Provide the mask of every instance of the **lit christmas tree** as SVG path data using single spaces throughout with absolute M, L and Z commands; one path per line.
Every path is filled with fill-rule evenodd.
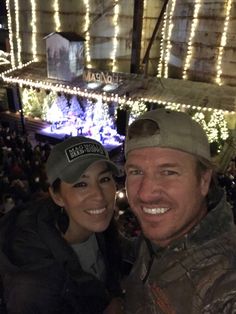
M 224 116 L 221 112 L 217 111 L 214 111 L 212 115 L 208 124 L 207 134 L 209 139 L 210 143 L 217 142 L 219 150 L 221 149 L 224 142 L 228 137 L 229 135 L 229 131 L 227 125 L 227 123 Z
M 208 132 L 208 127 L 206 122 L 204 113 L 202 112 L 197 112 L 191 117 L 196 121 L 202 126 L 206 133 Z
M 125 103 L 120 105 L 120 109 L 127 110 L 129 111 L 129 124 L 133 122 L 137 117 L 146 111 L 147 111 L 147 107 L 145 103 L 146 102 L 138 101 L 132 101 L 128 100 Z
M 56 101 L 57 105 L 59 109 L 62 113 L 64 118 L 66 118 L 68 115 L 69 110 L 68 101 L 64 94 L 63 93 L 60 97 L 59 95 Z
M 46 115 L 46 120 L 52 123 L 55 123 L 61 121 L 63 118 L 63 114 L 61 110 L 60 109 L 57 104 L 57 100 L 55 100 L 50 108 L 49 107 Z
M 69 103 L 70 109 L 69 109 L 71 113 L 79 117 L 82 117 L 84 114 L 84 112 L 77 98 L 77 96 L 73 95 L 69 101 Z
M 52 92 L 51 90 L 51 92 L 47 94 L 46 92 L 46 94 L 43 101 L 42 112 L 42 118 L 43 120 L 47 120 L 48 111 L 51 107 L 52 105 L 55 101 L 57 97 L 57 96 L 56 92 Z
M 37 93 L 34 89 L 28 89 L 24 88 L 22 92 L 22 102 L 24 106 L 23 109 L 25 115 L 28 116 L 42 118 L 42 106 L 44 99 L 44 93 L 41 91 L 39 89 Z

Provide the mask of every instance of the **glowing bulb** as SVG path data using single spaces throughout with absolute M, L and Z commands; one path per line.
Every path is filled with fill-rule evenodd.
M 164 65 L 165 66 L 164 71 L 164 77 L 167 78 L 168 76 L 168 65 L 170 57 L 171 47 L 172 49 L 171 40 L 172 30 L 174 25 L 172 21 L 173 17 L 173 13 L 175 8 L 176 2 L 176 0 L 173 0 L 171 4 L 170 12 L 169 16 L 168 29 L 167 39 L 166 48 L 167 52 L 166 53 Z
M 16 65 L 15 62 L 14 47 L 13 40 L 12 23 L 10 8 L 10 0 L 6 0 L 7 19 L 8 21 L 9 38 L 10 50 L 11 60 L 11 64 L 14 69 Z
M 90 49 L 90 34 L 89 30 L 90 22 L 90 0 L 84 0 L 84 4 L 86 9 L 85 20 L 84 33 L 85 31 L 85 54 L 86 64 L 87 68 L 92 68 L 91 62 Z
M 58 0 L 54 0 L 54 5 L 53 3 L 54 11 L 54 16 L 55 28 L 56 32 L 60 32 L 61 30 L 61 25 L 59 13 L 60 9 L 59 11 L 59 5 Z
M 195 32 L 198 24 L 198 16 L 201 5 L 201 1 L 197 1 L 195 0 L 194 6 L 193 19 L 190 31 L 190 35 L 189 37 L 187 50 L 187 54 L 183 70 L 183 79 L 186 80 L 187 78 L 187 71 L 189 70 L 191 62 L 193 50 L 193 40 L 195 36 Z
M 31 0 L 31 4 L 32 18 L 31 27 L 32 25 L 32 52 L 33 58 L 36 62 L 37 60 L 37 42 L 36 37 L 37 31 L 36 22 L 37 24 L 36 7 L 36 2 L 35 0 Z
M 144 17 L 146 17 L 147 5 L 147 0 L 144 0 L 143 5 L 143 18 L 142 16 L 143 22 L 142 32 L 141 39 L 141 47 L 143 51 L 145 48 L 145 32 L 147 19 Z
M 120 7 L 118 3 L 118 0 L 115 1 L 114 12 L 113 20 L 114 30 L 113 45 L 113 49 L 111 53 L 112 65 L 112 71 L 115 72 L 117 70 L 116 65 L 116 56 L 118 44 L 118 40 L 117 39 L 119 32 L 118 20 L 119 16 Z
M 162 37 L 161 35 L 160 50 L 160 57 L 158 67 L 158 72 L 157 77 L 162 77 L 163 63 L 165 50 L 164 47 L 164 41 L 166 40 L 165 37 L 167 21 L 167 13 L 165 10 L 164 17 L 163 25 L 161 33 Z
M 232 5 L 232 0 L 228 0 L 227 3 L 226 7 L 226 11 L 224 25 L 222 34 L 221 41 L 219 49 L 219 53 L 217 59 L 216 69 L 217 71 L 215 81 L 218 85 L 222 85 L 221 75 L 222 73 L 222 57 L 223 59 L 224 48 L 227 42 L 227 34 L 229 21 L 230 13 Z
M 21 54 L 22 50 L 21 43 L 20 33 L 19 16 L 19 4 L 18 0 L 14 0 L 15 9 L 16 23 L 16 33 L 17 49 L 17 55 L 18 65 L 21 66 L 22 66 Z

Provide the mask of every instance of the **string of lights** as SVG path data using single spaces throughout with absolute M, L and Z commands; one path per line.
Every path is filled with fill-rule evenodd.
M 216 77 L 215 81 L 218 85 L 222 85 L 222 81 L 221 77 L 222 73 L 222 60 L 225 46 L 227 42 L 227 34 L 230 16 L 230 13 L 232 5 L 232 0 L 228 0 L 226 4 L 226 11 L 224 25 L 222 34 L 221 38 L 221 42 L 219 47 L 219 51 L 217 59 L 216 68 Z
M 235 111 L 231 111 L 227 110 L 212 108 L 213 107 L 196 106 L 182 103 L 178 103 L 169 101 L 164 101 L 160 99 L 141 98 L 141 101 L 147 102 L 154 103 L 165 106 L 168 110 L 168 108 L 174 110 L 179 110 L 182 108 L 183 110 L 190 109 L 198 111 L 204 111 L 213 112 L 213 111 L 222 113 L 223 114 L 235 114 Z
M 146 16 L 147 12 L 146 14 L 147 10 L 147 0 L 144 0 L 143 7 L 143 25 L 142 29 L 141 42 L 141 50 L 144 51 L 145 47 L 145 37 L 146 23 L 147 25 L 146 20 L 147 22 Z
M 6 0 L 6 4 L 7 18 L 8 22 L 9 38 L 10 50 L 11 60 L 11 64 L 13 68 L 16 66 L 15 60 L 14 49 L 13 37 L 12 26 L 12 22 L 10 6 L 10 0 Z
M 18 65 L 22 66 L 21 54 L 22 50 L 20 34 L 20 30 L 19 15 L 19 2 L 18 0 L 14 0 L 15 9 L 16 23 L 16 33 L 17 49 L 17 57 Z
M 37 61 L 37 37 L 36 39 L 37 31 L 37 23 L 36 6 L 36 2 L 35 0 L 31 0 L 31 4 L 32 18 L 31 24 L 32 28 L 32 55 L 34 60 Z
M 158 66 L 157 73 L 157 77 L 162 77 L 163 66 L 163 62 L 164 58 L 165 50 L 164 44 L 166 40 L 165 36 L 166 32 L 167 22 L 167 17 L 168 5 L 164 14 L 163 26 L 162 29 L 161 33 L 160 50 L 160 56 Z
M 59 13 L 59 2 L 58 0 L 54 0 L 53 6 L 54 12 L 54 18 L 55 28 L 56 32 L 60 32 L 61 30 L 61 25 Z
M 84 0 L 84 4 L 86 9 L 85 18 L 84 33 L 85 31 L 85 53 L 86 67 L 88 68 L 92 68 L 91 62 L 90 47 L 90 34 L 89 30 L 90 22 L 90 1 L 88 0 Z
M 1 50 L 0 51 L 0 65 L 3 65 L 10 64 L 9 58 L 10 54 Z
M 118 43 L 118 39 L 117 39 L 119 32 L 119 27 L 118 22 L 120 7 L 118 1 L 119 0 L 115 0 L 114 13 L 113 20 L 114 30 L 113 45 L 113 49 L 111 53 L 112 66 L 112 70 L 113 72 L 117 71 L 117 62 L 116 58 Z
M 164 77 L 167 78 L 168 78 L 168 65 L 170 57 L 171 50 L 172 46 L 171 41 L 172 30 L 174 25 L 173 22 L 173 14 L 175 9 L 176 1 L 177 0 L 173 0 L 171 4 L 170 12 L 168 22 L 168 31 L 166 47 L 167 52 L 165 57 L 164 64 Z
M 16 31 L 17 47 L 18 65 L 16 68 L 14 53 L 12 26 L 12 21 L 10 11 L 10 0 L 6 0 L 7 8 L 9 30 L 10 49 L 12 69 L 1 74 L 1 76 L 5 82 L 36 88 L 55 91 L 73 95 L 78 95 L 84 97 L 97 99 L 101 94 L 77 87 L 72 87 L 68 85 L 51 83 L 46 80 L 44 81 L 35 81 L 28 79 L 21 79 L 10 74 L 13 70 L 23 68 L 36 60 L 29 61 L 23 65 L 21 61 L 21 41 L 19 37 L 20 33 L 19 22 L 19 0 L 14 0 L 14 5 L 16 20 Z M 143 102 L 158 103 L 173 109 L 177 108 L 198 110 L 199 111 L 214 111 L 226 114 L 232 112 L 206 107 L 194 106 L 172 102 L 163 102 L 160 98 L 150 99 L 151 98 L 145 99 L 141 98 L 137 100 L 131 99 L 124 96 L 120 96 L 104 92 L 101 97 L 105 101 L 115 101 L 120 105 L 128 103 L 131 106 L 135 106 L 136 110 L 143 111 Z M 162 32 L 161 61 L 166 55 L 165 64 L 165 76 L 168 75 L 167 67 L 171 48 L 171 37 L 173 26 L 173 14 L 177 0 L 173 0 L 170 4 L 170 13 L 167 21 L 167 14 L 165 14 Z M 183 78 L 187 80 L 187 74 L 192 56 L 192 43 L 194 38 L 197 25 L 198 15 L 201 5 L 201 1 L 195 1 L 194 6 L 193 20 L 188 43 L 188 50 L 183 73 Z M 85 31 L 86 35 L 85 50 L 86 65 L 89 69 L 91 66 L 90 45 L 90 35 L 89 31 L 90 23 L 90 0 L 84 0 L 84 4 L 86 8 L 85 21 Z M 113 21 L 114 27 L 113 50 L 112 59 L 112 68 L 115 73 L 116 67 L 116 54 L 118 42 L 117 37 L 119 33 L 119 27 L 118 23 L 120 7 L 117 0 L 114 9 L 114 17 Z M 31 0 L 32 16 L 32 44 L 33 58 L 36 58 L 37 52 L 36 36 L 37 32 L 36 0 Z M 232 0 L 227 0 L 227 8 L 226 17 L 224 25 L 224 31 L 222 35 L 221 44 L 222 48 L 226 43 L 226 36 L 230 14 L 230 10 L 232 6 Z M 59 6 L 58 1 L 54 0 L 54 6 L 54 17 L 58 15 L 59 19 Z M 159 62 L 158 72 L 161 76 L 163 62 Z M 167 42 L 166 48 L 167 52 L 166 54 L 163 45 L 163 40 Z M 221 59 L 218 64 L 221 64 L 222 58 L 221 54 Z M 167 38 L 165 38 L 165 33 L 167 34 Z M 57 24 L 58 28 L 61 24 Z
M 188 79 L 187 71 L 189 70 L 191 62 L 193 51 L 193 40 L 195 36 L 195 32 L 198 24 L 198 16 L 202 1 L 197 1 L 195 0 L 194 7 L 193 18 L 191 27 L 190 32 L 187 49 L 187 54 L 185 62 L 183 69 L 183 73 L 182 77 L 184 80 Z
M 77 95 L 83 97 L 94 99 L 98 99 L 102 96 L 103 101 L 109 102 L 114 101 L 118 103 L 118 105 L 126 105 L 131 107 L 134 106 L 138 112 L 137 106 L 139 106 L 139 113 L 143 112 L 143 103 L 153 103 L 160 104 L 166 107 L 175 110 L 179 110 L 181 107 L 183 110 L 188 109 L 199 111 L 219 112 L 223 114 L 235 114 L 235 111 L 224 110 L 208 107 L 197 106 L 189 105 L 182 103 L 178 103 L 170 101 L 164 101 L 159 98 L 145 98 L 131 99 L 130 97 L 126 97 L 126 95 L 119 96 L 119 94 L 102 92 L 102 94 L 75 86 L 73 87 L 68 85 L 62 84 L 58 84 L 52 83 L 46 80 L 44 81 L 38 81 L 30 79 L 23 79 L 18 77 L 14 77 L 10 75 L 12 71 L 26 67 L 30 65 L 33 61 L 33 60 L 26 63 L 21 66 L 6 71 L 1 73 L 0 75 L 5 82 L 13 84 L 18 84 L 21 86 L 26 86 L 31 88 L 42 89 L 73 95 Z

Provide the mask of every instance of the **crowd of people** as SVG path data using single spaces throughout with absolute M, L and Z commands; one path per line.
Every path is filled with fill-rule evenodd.
M 1 193 L 0 198 L 0 210 L 1 214 L 5 213 L 11 209 L 14 206 L 38 197 L 47 192 L 47 183 L 45 171 L 45 163 L 51 150 L 51 147 L 48 143 L 32 142 L 28 134 L 22 134 L 22 132 L 12 127 L 5 123 L 0 123 L 0 189 Z
M 236 224 L 236 157 L 234 157 L 230 162 L 226 171 L 224 172 L 226 173 L 219 173 L 218 175 L 218 179 L 219 183 L 225 190 L 227 194 L 227 198 L 232 207 L 233 212 L 234 216 L 234 221 Z

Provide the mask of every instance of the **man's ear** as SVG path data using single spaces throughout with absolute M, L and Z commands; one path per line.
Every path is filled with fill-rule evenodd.
M 202 172 L 201 181 L 201 191 L 203 196 L 206 196 L 208 193 L 212 177 L 213 170 L 209 169 L 207 170 L 203 173 Z
M 55 204 L 56 203 L 58 206 L 63 207 L 64 207 L 64 203 L 62 198 L 60 194 L 61 193 L 55 193 L 51 187 L 49 187 L 49 193 Z

